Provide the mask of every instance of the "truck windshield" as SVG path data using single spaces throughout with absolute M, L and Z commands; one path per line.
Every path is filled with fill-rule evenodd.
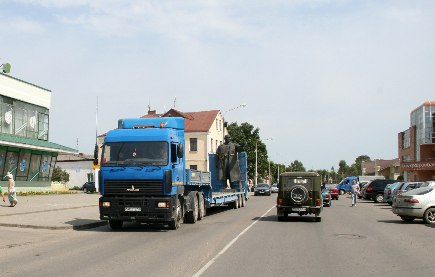
M 157 141 L 147 142 L 114 142 L 104 143 L 103 148 L 101 162 L 102 165 L 118 166 L 139 165 L 150 165 L 163 166 L 168 164 L 169 147 L 167 142 L 161 142 Z

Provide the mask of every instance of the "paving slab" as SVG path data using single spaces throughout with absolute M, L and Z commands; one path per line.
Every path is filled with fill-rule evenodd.
M 69 229 L 80 230 L 102 226 L 107 224 L 107 221 L 103 221 L 99 219 L 98 201 L 99 194 L 92 194 L 78 193 L 76 194 L 60 194 L 46 195 L 24 196 L 18 196 L 18 204 L 14 207 L 9 207 L 9 201 L 2 202 L 0 198 L 0 226 L 9 227 L 34 228 L 39 229 Z

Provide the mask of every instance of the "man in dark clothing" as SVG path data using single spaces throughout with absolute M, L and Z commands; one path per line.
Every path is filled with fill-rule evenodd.
M 228 179 L 231 185 L 233 182 L 237 182 L 241 180 L 241 175 L 238 157 L 238 152 L 241 151 L 241 147 L 237 144 L 231 142 L 231 138 L 229 134 L 224 137 L 224 144 L 222 144 L 218 147 L 216 152 L 217 158 L 218 178 L 224 182 L 223 185 L 226 185 Z

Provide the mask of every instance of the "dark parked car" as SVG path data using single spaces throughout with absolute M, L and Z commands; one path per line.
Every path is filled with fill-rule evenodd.
M 301 215 L 313 214 L 317 222 L 321 222 L 321 213 L 323 209 L 321 186 L 321 178 L 319 174 L 315 172 L 287 172 L 280 174 L 279 180 L 279 188 L 276 207 L 278 220 L 281 221 L 287 218 L 289 214 L 294 213 Z
M 384 194 L 385 187 L 389 184 L 393 184 L 391 183 L 397 182 L 397 180 L 392 180 L 388 179 L 384 180 L 380 179 L 377 179 L 372 181 L 367 184 L 363 193 L 363 195 L 364 199 L 376 201 L 374 202 L 379 203 L 383 202 Z
M 266 195 L 270 196 L 271 194 L 271 189 L 269 185 L 269 184 L 264 183 L 266 184 L 258 184 L 254 191 L 254 194 L 255 196 L 260 195 Z
M 95 186 L 95 182 L 85 182 L 87 183 L 83 184 L 82 188 L 83 192 L 87 193 L 90 192 L 95 192 L 96 190 Z

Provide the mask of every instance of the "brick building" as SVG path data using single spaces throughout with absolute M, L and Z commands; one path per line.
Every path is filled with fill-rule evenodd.
M 400 171 L 405 180 L 414 181 L 420 181 L 435 180 L 435 101 L 427 101 L 412 111 L 410 118 L 410 128 L 398 134 L 398 150 L 400 162 Z

